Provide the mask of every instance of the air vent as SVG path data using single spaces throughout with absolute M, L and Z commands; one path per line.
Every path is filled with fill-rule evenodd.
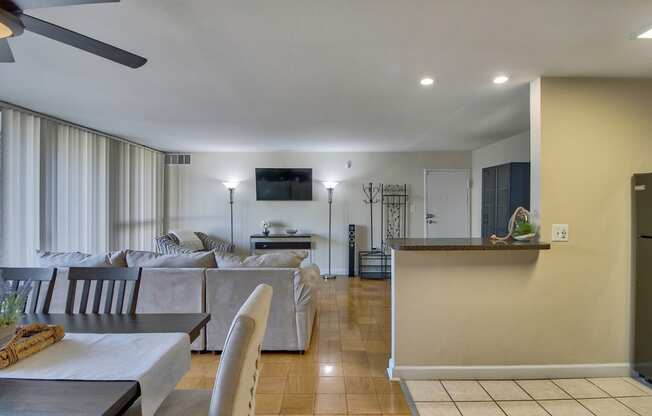
M 190 165 L 191 161 L 191 155 L 189 154 L 166 154 L 165 159 L 165 163 L 168 165 Z

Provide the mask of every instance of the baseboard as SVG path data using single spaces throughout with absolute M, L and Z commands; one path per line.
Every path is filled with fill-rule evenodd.
M 523 379 L 564 378 L 609 377 L 630 376 L 630 363 L 625 363 L 554 365 L 524 365 L 490 366 L 394 366 L 391 358 L 387 372 L 389 377 L 394 380 L 404 379 Z

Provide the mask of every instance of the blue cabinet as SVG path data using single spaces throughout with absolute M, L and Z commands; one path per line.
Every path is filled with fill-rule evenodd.
M 530 200 L 530 162 L 515 162 L 482 169 L 482 237 L 487 238 L 494 234 L 501 236 L 506 235 L 510 217 L 516 208 L 521 206 L 529 210 Z

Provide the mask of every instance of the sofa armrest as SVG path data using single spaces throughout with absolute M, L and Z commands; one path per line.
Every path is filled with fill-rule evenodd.
M 294 270 L 294 282 L 293 280 L 294 297 L 295 305 L 298 312 L 314 302 L 315 281 L 314 270 L 305 268 L 300 268 Z
M 142 272 L 141 283 L 137 307 L 137 313 L 141 314 L 156 313 L 206 313 L 205 294 L 205 269 L 197 268 L 144 268 Z M 192 350 L 205 350 L 205 337 L 203 329 L 200 337 L 195 340 L 192 345 Z

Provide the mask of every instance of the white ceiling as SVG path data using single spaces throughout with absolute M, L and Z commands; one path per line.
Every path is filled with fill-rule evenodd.
M 652 77 L 652 41 L 631 40 L 632 34 L 652 23 L 652 0 L 232 0 L 124 0 L 120 3 L 41 9 L 31 14 L 145 56 L 150 62 L 135 71 L 30 33 L 10 41 L 16 60 L 15 64 L 0 64 L 0 99 L 162 149 L 173 151 L 328 150 L 332 151 L 469 150 L 528 129 L 528 82 L 541 75 Z M 425 90 L 418 83 L 423 75 L 435 75 L 439 85 Z M 497 87 L 490 80 L 501 72 L 512 76 L 510 83 Z

